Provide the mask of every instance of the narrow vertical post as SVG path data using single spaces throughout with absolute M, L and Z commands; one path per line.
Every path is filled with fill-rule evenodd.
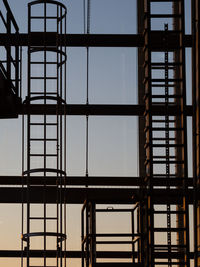
M 93 201 L 89 203 L 90 207 L 90 231 L 89 229 L 90 235 L 90 255 L 91 267 L 95 267 L 96 261 L 96 215 L 95 206 L 96 206 L 94 202 Z
M 9 80 L 9 82 L 10 86 L 12 82 L 11 79 L 11 46 L 6 46 L 7 54 L 7 59 L 6 57 L 7 64 L 6 62 L 7 66 L 7 76 Z M 10 15 L 11 16 L 9 11 L 7 11 L 7 34 L 11 34 L 11 19 Z
M 192 73 L 193 73 L 192 77 L 193 81 L 192 80 L 193 112 L 193 163 L 193 172 L 194 198 L 194 205 L 193 203 L 194 211 L 194 266 L 196 267 L 200 266 L 200 203 L 198 193 L 199 195 L 200 173 L 200 91 L 199 86 L 200 68 L 199 64 L 200 64 L 200 51 L 199 47 L 200 39 L 199 26 L 200 28 L 200 22 L 199 18 L 200 14 L 200 5 L 198 0 L 192 0 L 192 34 L 193 38 L 192 55 L 192 65 L 193 69 Z
M 135 263 L 135 245 L 134 241 L 135 235 L 135 231 L 134 227 L 135 229 L 134 220 L 134 210 L 132 210 L 131 213 L 131 223 L 132 235 L 131 239 L 132 237 L 132 262 Z
M 144 149 L 145 141 L 145 131 L 144 133 L 145 125 L 145 120 L 144 116 L 139 116 L 138 121 L 138 134 L 139 138 L 138 139 L 139 143 L 138 148 L 139 146 L 139 176 L 143 178 L 144 178 L 146 174 L 144 165 L 145 161 L 145 147 Z M 145 89 L 143 82 L 145 76 L 143 64 L 144 64 L 144 51 L 142 47 L 141 47 L 139 48 L 138 49 L 138 104 L 140 105 L 144 105 L 144 101 Z M 144 30 L 144 0 L 137 0 L 137 30 L 138 34 L 143 34 Z M 144 240 L 142 235 L 139 244 L 140 248 L 138 248 L 140 251 L 140 258 L 143 263 L 144 259 Z M 140 212 L 140 229 L 142 233 L 145 231 L 145 217 L 143 213 L 144 212 Z M 141 192 L 143 195 L 143 186 L 141 186 Z M 140 206 L 140 209 L 142 209 L 142 206 Z

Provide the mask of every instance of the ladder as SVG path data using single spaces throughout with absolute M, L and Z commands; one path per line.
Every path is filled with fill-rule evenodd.
M 25 245 L 22 249 L 26 252 L 26 261 L 22 261 L 22 266 L 31 267 L 39 266 L 44 267 L 59 267 L 66 266 L 66 262 L 63 255 L 66 248 L 66 225 L 65 198 L 63 192 L 65 188 L 66 167 L 66 163 L 65 116 L 59 115 L 59 111 L 66 98 L 66 85 L 65 81 L 66 65 L 66 48 L 61 46 L 59 40 L 59 35 L 66 32 L 66 7 L 57 1 L 35 1 L 28 4 L 28 33 L 30 38 L 37 25 L 43 25 L 44 39 L 44 45 L 40 47 L 36 46 L 28 46 L 28 96 L 24 102 L 28 107 L 32 104 L 42 104 L 47 111 L 47 104 L 53 104 L 56 106 L 57 114 L 52 116 L 48 115 L 32 115 L 28 114 L 25 126 L 27 130 L 26 143 L 26 168 L 23 172 L 23 179 L 27 180 L 26 196 L 27 202 L 26 215 L 24 211 L 23 218 L 24 230 L 22 236 L 22 240 Z M 50 47 L 45 45 L 46 32 L 51 31 L 55 28 L 56 46 Z M 31 203 L 38 191 L 42 192 L 43 199 L 43 203 L 36 207 Z M 42 251 L 43 255 L 42 259 L 35 261 L 31 256 L 31 251 L 36 249 Z M 56 205 L 50 205 L 47 201 L 47 194 L 54 194 L 55 201 Z M 41 185 L 39 186 L 30 183 L 38 174 L 41 178 Z M 56 257 L 51 259 L 47 258 L 47 253 L 49 249 L 55 251 Z M 48 180 L 56 176 L 56 181 L 55 185 L 49 185 Z M 48 11 L 54 10 L 53 15 Z
M 185 73 L 185 53 L 183 45 L 184 27 L 184 0 L 169 1 L 145 0 L 144 38 L 145 42 L 144 47 L 144 68 L 145 76 L 144 80 L 145 92 L 145 133 L 146 139 L 145 144 L 146 158 L 145 162 L 146 176 L 144 182 L 144 213 L 145 219 L 144 234 L 144 266 L 190 266 L 189 255 L 189 228 L 186 177 L 187 179 L 187 133 L 186 118 L 183 112 L 186 104 Z M 156 186 L 154 182 L 154 178 L 166 179 L 166 190 L 172 189 L 169 181 L 176 177 L 182 178 L 182 184 L 179 188 L 181 197 L 181 200 L 179 204 L 168 201 L 165 205 L 159 206 L 154 197 L 154 193 Z M 162 28 L 158 31 L 164 31 L 165 49 L 155 51 L 151 45 L 151 35 L 157 25 L 156 19 Z M 178 34 L 179 38 L 179 43 L 176 49 L 169 49 L 168 38 L 171 32 Z M 156 10 L 157 5 L 168 5 L 169 13 L 159 14 Z M 169 107 L 180 107 L 180 114 L 169 114 Z M 161 107 L 164 112 L 162 115 L 155 115 L 152 109 L 157 107 Z M 175 218 L 178 220 L 175 225 Z

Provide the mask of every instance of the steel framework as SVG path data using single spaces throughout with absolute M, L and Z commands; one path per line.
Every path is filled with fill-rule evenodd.
M 0 203 L 21 203 L 21 191 L 23 191 L 23 211 L 25 203 L 28 210 L 24 213 L 22 242 L 27 245 L 20 251 L 0 251 L 0 257 L 22 257 L 22 266 L 32 267 L 31 258 L 43 258 L 43 266 L 48 266 L 47 258 L 55 258 L 54 266 L 66 266 L 66 258 L 82 258 L 82 267 L 142 266 L 146 267 L 153 266 L 200 266 L 200 220 L 199 179 L 200 157 L 199 152 L 200 134 L 199 114 L 200 110 L 199 77 L 199 12 L 200 8 L 198 0 L 190 0 L 192 13 L 192 35 L 185 35 L 185 0 L 137 0 L 138 33 L 134 35 L 97 35 L 88 33 L 83 35 L 66 34 L 65 22 L 66 10 L 64 6 L 52 0 L 29 2 L 29 29 L 27 34 L 21 34 L 6 0 L 1 0 L 7 11 L 7 22 L 1 12 L 0 16 L 6 28 L 6 33 L 0 33 L 0 46 L 5 47 L 6 60 L 0 60 L 0 95 L 7 100 L 7 95 L 12 96 L 12 104 L 10 110 L 4 104 L 0 110 L 0 117 L 5 118 L 15 117 L 22 115 L 27 118 L 24 122 L 27 152 L 22 178 L 17 176 L 0 176 Z M 66 177 L 65 115 L 85 115 L 88 121 L 88 116 L 139 116 L 139 158 L 140 172 L 139 177 L 90 177 L 88 171 L 84 177 Z M 66 104 L 65 80 L 66 70 L 66 46 L 74 47 L 138 47 L 138 105 L 92 105 L 88 102 L 84 105 L 74 105 Z M 65 203 L 82 204 L 81 230 L 82 238 L 82 251 L 66 251 L 66 232 Z M 131 228 L 130 233 L 106 233 L 97 231 L 97 215 L 105 213 L 130 214 Z M 26 100 L 22 103 L 20 99 L 20 46 L 28 46 L 28 91 Z M 186 61 L 185 56 L 186 48 L 192 48 L 192 91 L 193 101 L 192 106 L 186 105 Z M 193 123 L 193 178 L 188 178 L 187 117 L 192 117 Z M 189 228 L 189 205 L 193 205 L 194 215 L 194 251 L 190 247 L 191 238 Z M 133 204 L 132 208 L 107 209 L 99 208 L 98 204 Z M 32 216 L 32 203 L 41 203 L 43 207 L 42 215 Z M 164 14 L 154 12 L 155 5 L 169 5 L 169 12 Z M 43 16 L 32 15 L 33 5 L 42 5 L 44 12 Z M 48 204 L 56 204 L 55 217 L 48 217 L 47 212 Z M 43 22 L 43 29 L 34 33 L 32 27 L 37 19 Z M 48 16 L 47 5 L 55 5 L 57 12 L 55 17 Z M 47 28 L 47 20 L 53 20 L 56 25 L 56 32 L 49 32 Z M 44 241 L 40 249 L 32 246 L 33 236 Z M 47 229 L 48 220 L 56 220 L 55 230 L 50 233 Z M 32 230 L 32 221 L 40 221 L 40 230 L 36 231 Z M 54 248 L 48 249 L 48 238 L 54 236 Z M 50 91 L 48 80 L 55 81 L 54 91 Z M 10 67 L 13 63 L 16 77 L 11 77 Z M 12 46 L 16 48 L 15 59 L 10 55 Z M 36 127 L 43 134 L 39 137 L 34 137 Z M 53 76 L 48 70 L 49 64 L 55 68 Z M 40 76 L 34 75 L 34 68 L 41 71 Z M 104 250 L 108 244 L 113 246 L 112 251 Z M 114 249 L 116 244 L 120 244 L 121 252 Z M 55 136 L 48 136 L 50 126 Z M 129 250 L 124 252 L 123 245 L 129 245 Z M 159 225 L 160 218 L 164 219 L 165 225 Z M 11 32 L 10 23 L 14 24 L 15 31 Z M 160 28 L 156 29 L 156 20 L 159 20 Z M 54 152 L 48 152 L 53 143 Z M 51 54 L 54 54 L 54 61 L 49 60 Z M 16 185 L 23 185 L 23 190 L 14 186 Z M 42 88 L 36 87 L 39 80 Z M 113 188 L 101 188 L 107 185 Z M 103 244 L 103 250 L 98 246 Z

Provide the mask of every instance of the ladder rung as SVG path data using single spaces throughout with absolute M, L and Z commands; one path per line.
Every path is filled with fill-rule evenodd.
M 167 106 L 170 107 L 168 106 L 173 106 L 177 103 L 175 102 L 168 102 L 167 105 L 166 107 L 166 104 L 163 100 L 163 102 L 159 101 L 160 102 L 152 101 L 152 106 L 160 105 L 161 106 L 164 108 L 168 107 Z
M 145 100 L 149 98 L 147 97 L 151 97 L 151 98 L 152 100 L 155 99 L 167 99 L 165 98 L 172 99 L 178 99 L 184 97 L 181 95 L 175 94 L 163 95 L 165 94 L 160 95 L 156 95 L 154 94 L 153 96 L 153 94 L 150 96 L 150 95 L 151 94 L 146 93 L 144 97 L 144 101 Z M 158 102 L 158 104 L 165 104 L 166 107 L 166 105 L 170 105 L 173 103 L 171 102 Z M 151 103 L 155 104 L 156 103 L 152 101 L 153 102 Z
M 183 15 L 179 14 L 149 14 L 150 16 L 150 18 L 179 18 Z
M 174 141 L 177 139 L 175 138 L 165 138 L 159 137 L 155 137 L 151 139 L 154 141 L 166 141 L 164 140 Z
M 182 228 L 178 227 L 180 228 L 154 228 L 152 229 L 156 232 L 181 232 L 186 230 L 186 228 Z
M 168 210 L 162 211 L 164 210 L 160 211 L 162 210 L 158 210 L 153 212 L 155 214 L 169 214 L 167 213 L 172 214 L 185 214 L 185 211 L 179 211 L 177 210 L 178 211 L 174 210 L 166 211 Z
M 154 262 L 156 266 L 158 263 L 158 267 L 160 265 L 164 265 L 168 267 L 169 266 L 170 266 L 177 265 L 175 266 L 184 265 L 185 267 L 186 262 L 181 262 L 183 261 L 179 262 L 181 261 L 173 262 L 168 263 L 170 262 L 162 262 L 158 261 L 160 262 Z M 170 256 L 169 258 L 171 258 Z M 167 257 L 166 259 L 168 259 Z
M 184 248 L 187 246 L 182 244 L 178 245 L 178 244 L 173 245 L 172 243 L 171 248 L 175 249 Z M 154 245 L 154 248 L 159 249 L 159 248 L 163 248 L 167 249 L 168 247 L 168 245 L 162 244 L 158 244 Z
M 56 220 L 59 218 L 55 217 L 45 217 L 47 218 L 41 217 L 31 217 L 28 219 L 33 220 Z
M 183 164 L 186 162 L 182 161 L 175 160 L 171 161 L 166 161 L 162 160 L 164 161 L 160 160 L 162 161 L 157 160 L 152 162 L 154 163 L 152 164 Z
M 104 240 L 106 241 L 99 240 L 101 241 L 96 241 L 96 244 L 131 244 L 134 242 L 132 241 L 116 241 L 112 240 L 114 241 L 110 241 Z
M 152 122 L 155 123 L 164 123 L 168 122 L 171 123 L 175 123 L 176 121 L 177 120 L 168 119 L 170 120 L 159 119 L 161 120 L 157 119 L 152 119 Z
M 153 177 L 166 177 L 166 174 L 153 174 Z M 170 177 L 168 178 L 172 177 L 176 177 L 177 179 L 177 175 L 175 174 L 170 174 Z
M 149 64 L 152 70 L 153 69 L 166 70 L 166 65 L 169 71 L 171 68 L 172 70 L 177 68 L 175 67 L 179 67 L 183 64 L 182 63 L 178 63 L 172 62 L 170 63 L 165 64 L 167 63 L 149 63 Z M 147 62 L 148 64 L 148 61 Z
M 58 77 L 52 77 L 54 76 L 50 77 L 52 76 L 45 77 L 37 76 L 39 77 L 35 76 L 31 76 L 30 79 L 36 80 L 34 79 L 38 79 L 42 80 L 40 79 L 45 80 L 45 79 L 48 80 L 58 79 Z
M 151 144 L 151 146 L 154 147 L 167 147 L 165 148 L 170 147 L 170 148 L 173 147 L 182 147 L 185 145 L 181 144 Z M 149 145 L 150 145 L 150 144 L 146 144 Z
M 183 79 L 179 79 L 173 78 L 169 79 L 171 78 L 166 79 L 156 78 L 158 79 L 154 78 L 150 79 L 147 77 L 146 77 L 143 82 L 144 82 L 144 83 L 148 81 L 151 82 L 167 82 L 165 81 L 170 82 L 178 82 L 183 81 Z
M 55 138 L 45 138 L 47 139 L 41 138 L 31 138 L 30 141 L 55 141 L 59 140 Z
M 167 68 L 163 66 L 152 66 L 151 69 L 154 70 L 164 70 Z M 168 68 L 167 66 L 168 70 L 174 70 L 175 68 L 175 66 L 168 66 Z
M 175 84 L 171 84 L 167 83 L 165 84 L 151 84 L 152 87 L 174 87 L 177 85 Z
M 166 156 L 158 156 L 160 155 L 156 156 L 158 155 L 154 156 L 153 154 L 152 158 L 155 159 L 166 159 Z M 170 156 L 167 158 L 171 159 L 175 159 L 177 157 L 175 156 Z
M 30 125 L 35 126 L 46 126 L 44 125 L 49 126 L 56 126 L 59 124 L 55 123 L 30 123 Z
M 170 95 L 151 95 L 152 98 L 179 98 L 184 97 L 182 95 L 174 94 Z M 165 103 L 168 104 L 170 103 Z
M 30 19 L 44 19 L 42 20 L 47 19 L 59 19 L 55 16 L 44 16 L 46 17 L 42 16 L 30 16 Z
M 170 127 L 169 128 L 161 127 L 152 127 L 152 131 L 180 131 L 185 130 L 183 128 L 179 128 L 175 127 L 174 128 Z
M 35 157 L 46 157 L 44 156 L 49 157 L 57 157 L 57 154 L 30 154 L 30 156 Z
M 153 164 L 184 164 L 185 162 L 184 161 L 180 161 L 176 160 L 171 161 L 159 160 L 161 161 L 157 160 L 149 160 L 149 159 L 145 161 L 145 165 L 149 164 L 151 162 Z
M 29 94 L 34 95 L 45 95 L 45 93 L 43 92 L 32 92 Z M 46 92 L 46 95 L 56 95 L 59 93 L 55 92 Z
M 184 128 L 171 127 L 165 128 L 167 127 L 151 127 L 151 131 L 182 131 L 183 129 Z M 150 131 L 150 127 L 148 126 L 147 127 L 146 126 L 144 130 L 146 133 L 149 129 Z M 165 140 L 169 140 L 171 139 L 167 139 Z
M 162 66 L 160 67 L 165 66 L 166 66 L 166 63 L 164 62 L 150 62 L 149 64 L 152 66 Z M 182 64 L 181 62 L 168 62 L 167 64 L 168 68 L 170 65 L 171 67 L 183 65 Z M 144 62 L 148 64 L 148 61 Z
M 33 61 L 29 63 L 32 64 L 43 64 L 41 65 L 48 64 L 46 65 L 53 64 L 60 64 L 57 62 L 52 62 L 54 61 L 50 62 L 46 62 L 42 61 L 43 62 L 39 61 Z

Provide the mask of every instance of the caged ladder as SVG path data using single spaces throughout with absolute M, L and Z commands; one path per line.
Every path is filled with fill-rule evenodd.
M 41 31 L 43 26 L 43 46 L 28 46 L 28 95 L 24 102 L 28 109 L 31 104 L 38 104 L 44 106 L 44 115 L 32 115 L 28 114 L 23 123 L 27 130 L 24 136 L 26 159 L 23 168 L 23 196 L 27 201 L 26 207 L 22 204 L 22 253 L 27 258 L 22 260 L 21 266 L 32 267 L 38 266 L 47 267 L 62 267 L 66 266 L 65 252 L 66 248 L 66 207 L 64 194 L 66 173 L 66 117 L 59 114 L 59 110 L 66 101 L 66 47 L 61 45 L 60 36 L 66 33 L 66 7 L 62 4 L 58 2 L 50 0 L 44 1 L 33 1 L 28 4 L 28 34 L 30 39 L 37 31 L 38 24 Z M 46 46 L 45 41 L 47 32 L 51 32 L 56 41 L 56 45 L 52 46 Z M 56 107 L 56 115 L 49 115 L 45 114 L 48 104 L 54 104 Z M 44 201 L 37 207 L 33 204 L 38 192 L 41 192 Z M 42 258 L 35 260 L 32 256 L 31 251 L 35 249 L 41 251 Z M 47 197 L 50 193 L 53 197 L 56 204 L 50 204 L 47 201 Z M 40 185 L 34 184 L 34 177 L 41 176 L 41 181 Z M 48 259 L 48 254 L 49 250 L 53 251 L 54 258 Z

